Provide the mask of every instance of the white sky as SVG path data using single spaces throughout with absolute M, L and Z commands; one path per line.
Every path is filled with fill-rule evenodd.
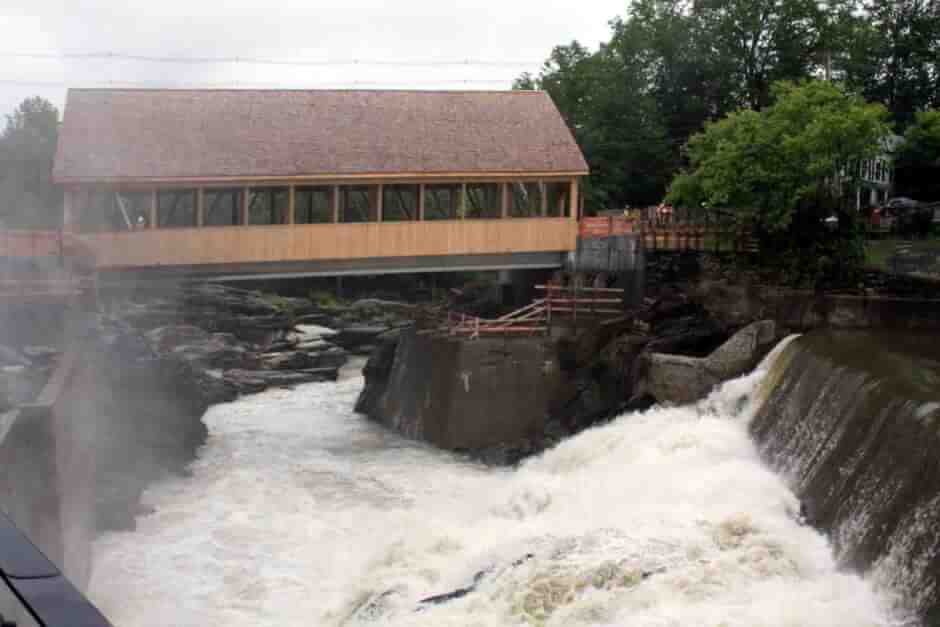
M 128 81 L 142 86 L 297 87 L 380 87 L 471 89 L 505 89 L 522 70 L 537 71 L 553 46 L 576 39 L 593 49 L 609 35 L 608 20 L 625 12 L 628 0 L 348 0 L 335 2 L 318 0 L 229 0 L 223 3 L 198 0 L 15 0 L 0 0 L 0 114 L 7 114 L 24 98 L 38 94 L 63 108 L 66 85 L 76 87 L 126 86 Z M 11 57 L 7 53 L 114 52 L 167 57 L 231 57 L 323 61 L 350 60 L 424 62 L 466 60 L 521 64 L 500 67 L 357 65 L 278 66 L 246 63 L 208 64 L 161 63 L 107 59 L 43 59 Z

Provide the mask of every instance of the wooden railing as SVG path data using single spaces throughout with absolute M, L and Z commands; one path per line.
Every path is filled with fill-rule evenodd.
M 445 323 L 440 328 L 430 329 L 424 332 L 474 339 L 486 336 L 532 336 L 550 334 L 553 325 L 563 321 L 574 326 L 594 323 L 623 315 L 623 290 L 591 287 L 550 285 L 536 285 L 535 289 L 546 294 L 528 305 L 496 319 L 486 319 L 458 312 L 447 312 Z
M 27 304 L 65 301 L 95 287 L 96 260 L 92 250 L 80 237 L 67 232 L 57 231 L 0 230 L 0 304 Z
M 684 212 L 678 215 L 671 215 L 667 218 L 650 219 L 630 218 L 622 216 L 583 217 L 579 224 L 579 237 L 583 239 L 605 238 L 633 234 L 640 238 L 645 248 L 652 251 L 710 251 L 714 252 L 754 250 L 753 242 L 748 233 L 737 228 L 729 221 L 707 213 Z

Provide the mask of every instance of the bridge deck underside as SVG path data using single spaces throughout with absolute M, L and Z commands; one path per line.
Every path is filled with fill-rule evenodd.
M 339 276 L 367 276 L 389 274 L 434 273 L 473 271 L 541 269 L 561 268 L 564 264 L 565 253 L 550 252 L 485 255 L 458 255 L 407 257 L 394 257 L 346 260 L 317 260 L 294 262 L 207 264 L 192 266 L 181 265 L 139 268 L 113 268 L 102 272 L 99 276 L 101 282 L 120 282 L 130 279 L 204 279 L 224 281 Z

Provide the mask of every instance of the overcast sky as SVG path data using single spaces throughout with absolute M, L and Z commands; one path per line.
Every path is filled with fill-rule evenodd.
M 337 87 L 503 89 L 523 70 L 536 71 L 553 46 L 576 39 L 592 48 L 609 35 L 608 20 L 624 13 L 628 0 L 349 0 L 334 2 L 311 0 L 227 0 L 146 0 L 0 0 L 0 113 L 8 113 L 24 98 L 38 94 L 63 107 L 66 87 L 101 86 Z M 240 61 L 228 63 L 173 63 L 114 59 L 36 58 L 9 56 L 16 53 L 59 53 L 113 52 L 147 56 L 329 61 L 361 60 L 357 65 L 274 65 Z M 456 60 L 499 61 L 507 66 L 371 65 L 366 62 L 399 63 L 447 62 Z

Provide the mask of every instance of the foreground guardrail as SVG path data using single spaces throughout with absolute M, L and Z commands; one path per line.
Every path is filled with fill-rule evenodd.
M 41 627 L 112 627 L 112 625 L 96 607 L 64 577 L 58 569 L 10 520 L 5 514 L 0 513 L 0 584 L 9 589 L 21 605 L 21 610 Z M 12 616 L 4 619 L 0 616 L 0 624 L 11 624 Z

